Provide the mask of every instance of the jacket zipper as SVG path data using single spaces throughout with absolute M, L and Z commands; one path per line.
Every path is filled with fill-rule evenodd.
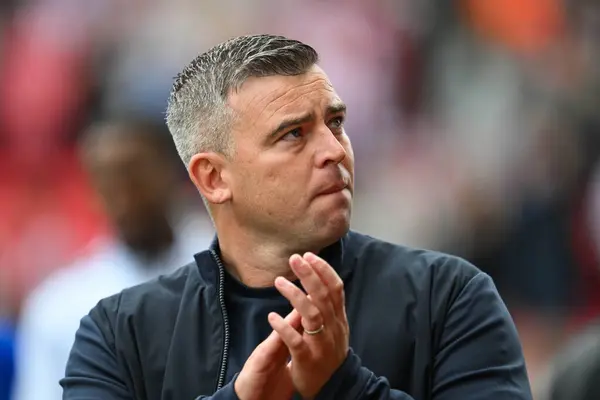
M 224 284 L 224 267 L 218 254 L 213 250 L 211 250 L 211 254 L 219 269 L 218 288 L 218 299 L 220 306 L 223 319 L 223 325 L 224 335 L 222 357 L 216 390 L 222 389 L 226 376 L 227 365 L 228 361 L 230 338 L 229 321 L 225 303 Z

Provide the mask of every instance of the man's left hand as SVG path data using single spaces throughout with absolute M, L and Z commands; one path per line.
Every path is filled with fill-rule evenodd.
M 302 257 L 294 254 L 290 259 L 290 266 L 300 281 L 307 294 L 286 278 L 278 277 L 275 282 L 275 286 L 280 292 L 302 316 L 302 324 L 304 331 L 299 332 L 276 313 L 269 314 L 269 321 L 272 327 L 280 336 L 290 351 L 291 361 L 288 366 L 295 388 L 305 399 L 315 397 L 347 357 L 349 346 L 349 328 L 346 315 L 343 282 L 333 268 L 326 261 L 311 253 L 307 253 Z

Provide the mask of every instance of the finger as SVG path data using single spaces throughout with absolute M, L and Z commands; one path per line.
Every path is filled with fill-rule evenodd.
M 289 358 L 289 350 L 277 332 L 273 331 L 267 338 L 256 347 L 248 359 L 266 369 L 269 365 L 284 362 Z
M 325 321 L 331 320 L 335 315 L 329 289 L 309 263 L 297 254 L 290 257 L 290 265 L 293 271 L 300 280 L 309 297 L 321 312 Z
M 275 332 L 280 336 L 282 341 L 284 342 L 292 357 L 293 358 L 301 357 L 308 351 L 308 347 L 301 334 L 284 320 L 281 316 L 273 312 L 268 315 L 268 321 Z
M 277 332 L 273 331 L 263 342 L 258 345 L 253 353 L 258 362 L 282 362 L 288 358 L 290 354 L 285 344 Z M 285 321 L 296 330 L 302 329 L 301 322 L 301 317 L 297 310 L 294 309 L 286 316 Z
M 278 277 L 275 281 L 275 286 L 281 294 L 289 300 L 291 304 L 300 314 L 302 318 L 302 322 L 301 323 L 306 330 L 318 330 L 323 324 L 323 318 L 319 310 L 302 290 L 288 280 L 282 277 Z
M 312 266 L 314 270 L 329 289 L 330 297 L 334 307 L 335 312 L 339 315 L 345 314 L 344 312 L 345 300 L 344 285 L 342 280 L 337 273 L 325 260 L 310 252 L 305 254 L 303 258 Z
M 302 318 L 302 317 L 298 311 L 294 308 L 285 318 L 285 321 L 291 326 L 298 331 L 302 331 L 303 330 L 301 322 Z

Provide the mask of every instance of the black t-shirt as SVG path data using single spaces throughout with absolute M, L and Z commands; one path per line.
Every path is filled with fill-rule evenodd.
M 259 288 L 252 288 L 245 285 L 226 272 L 225 277 L 225 299 L 230 325 L 230 344 L 226 378 L 226 382 L 230 382 L 236 374 L 240 372 L 245 362 L 256 347 L 269 336 L 272 330 L 267 318 L 270 312 L 275 312 L 284 317 L 292 311 L 292 307 L 287 299 L 281 295 L 275 287 Z

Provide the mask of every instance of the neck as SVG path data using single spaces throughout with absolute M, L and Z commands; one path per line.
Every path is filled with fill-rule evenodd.
M 218 237 L 221 256 L 227 270 L 240 281 L 248 287 L 272 287 L 276 277 L 281 276 L 294 281 L 296 278 L 289 265 L 289 257 L 294 254 L 302 254 L 308 251 L 317 253 L 321 250 L 317 248 L 301 248 L 284 244 L 275 240 L 254 237 L 237 231 L 232 235 L 219 231 Z

